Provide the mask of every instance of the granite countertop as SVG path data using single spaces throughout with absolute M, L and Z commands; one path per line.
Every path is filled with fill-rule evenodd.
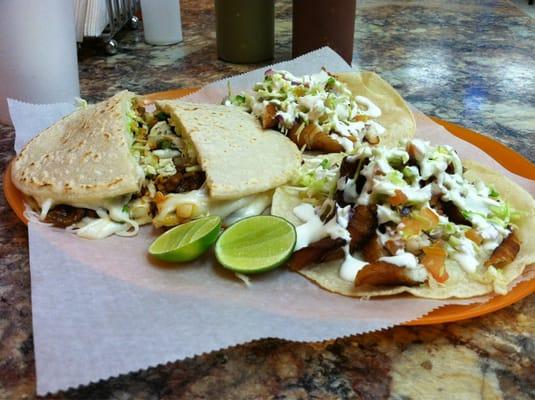
M 267 339 L 124 376 L 50 397 L 60 399 L 191 398 L 195 399 L 276 398 L 320 398 L 405 399 L 438 398 L 465 399 L 535 399 L 535 294 L 511 306 L 487 316 L 463 322 L 424 327 L 402 327 L 316 344 L 302 344 L 273 339 Z M 361 68 L 375 70 L 395 86 L 407 100 L 426 113 L 458 123 L 498 139 L 535 162 L 535 23 L 508 1 L 377 1 L 359 1 L 354 60 Z M 144 45 L 141 31 L 127 31 L 119 34 L 120 51 L 109 58 L 84 45 L 79 54 L 82 96 L 91 101 L 102 99 L 123 88 L 146 93 L 181 87 L 192 87 L 259 67 L 255 65 L 235 65 L 219 61 L 216 56 L 213 1 L 181 0 L 184 42 L 175 46 L 155 47 Z M 27 232 L 9 208 L 3 196 L 0 200 L 0 255 L 0 398 L 13 399 L 35 397 L 35 382 Z M 277 1 L 276 61 L 291 58 L 291 1 Z M 13 155 L 13 130 L 0 124 L 0 163 L 2 172 Z

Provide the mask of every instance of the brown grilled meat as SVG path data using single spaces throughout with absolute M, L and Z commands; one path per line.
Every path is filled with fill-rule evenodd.
M 366 265 L 357 275 L 355 281 L 355 286 L 360 286 L 364 285 L 373 286 L 397 286 L 401 285 L 412 286 L 419 284 L 405 275 L 405 268 L 401 268 L 395 265 L 385 262 L 376 262 Z
M 97 218 L 97 215 L 94 210 L 69 206 L 67 205 L 58 205 L 49 211 L 44 221 L 58 227 L 65 228 L 79 222 L 82 218 L 87 217 Z
M 170 193 L 183 193 L 198 189 L 202 186 L 206 178 L 204 171 L 196 171 L 188 172 L 180 171 L 174 175 L 166 177 L 159 177 L 155 182 L 157 190 L 165 194 Z
M 352 214 L 349 220 L 347 228 L 350 234 L 351 238 L 350 246 L 352 251 L 358 250 L 374 233 L 378 223 L 376 215 L 376 207 L 373 205 L 356 205 L 352 210 Z
M 326 261 L 324 257 L 332 252 L 332 251 L 342 247 L 346 243 L 344 239 L 339 238 L 335 239 L 328 237 L 315 242 L 306 247 L 295 252 L 292 256 L 288 264 L 291 269 L 295 270 L 299 270 L 310 264 Z
M 485 266 L 493 265 L 497 268 L 502 268 L 506 266 L 514 260 L 520 249 L 520 245 L 521 243 L 513 230 L 493 252 L 490 258 L 485 262 Z

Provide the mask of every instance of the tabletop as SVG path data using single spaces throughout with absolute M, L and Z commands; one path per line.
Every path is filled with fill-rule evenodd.
M 311 398 L 404 399 L 436 398 L 465 399 L 535 399 L 535 294 L 494 314 L 461 322 L 423 327 L 401 327 L 319 343 L 305 344 L 273 339 L 265 339 L 111 379 L 49 397 L 60 399 L 172 398 L 195 399 Z M 405 1 L 367 0 L 358 2 L 353 63 L 360 68 L 377 71 L 411 103 L 424 112 L 492 136 L 535 163 L 535 21 L 520 11 L 509 1 Z M 122 89 L 146 93 L 182 87 L 193 87 L 256 68 L 262 65 L 236 65 L 217 60 L 213 0 L 181 0 L 184 42 L 177 45 L 156 47 L 144 44 L 141 30 L 119 33 L 119 53 L 108 58 L 92 47 L 83 46 L 78 53 L 82 96 L 90 101 L 100 100 Z M 0 399 L 34 398 L 35 384 L 27 230 L 12 212 L 2 195 L 0 199 Z M 275 62 L 291 58 L 291 1 L 276 1 L 276 33 Z M 0 125 L 0 169 L 2 173 L 13 154 L 14 131 L 9 127 Z

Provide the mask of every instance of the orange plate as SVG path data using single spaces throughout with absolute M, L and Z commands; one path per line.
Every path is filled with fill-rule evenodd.
M 475 317 L 490 313 L 510 305 L 535 292 L 535 279 L 521 283 L 516 286 L 506 295 L 496 296 L 486 303 L 462 306 L 456 305 L 447 305 L 431 312 L 425 316 L 403 325 L 427 325 L 457 321 Z M 453 134 L 477 146 L 487 153 L 507 169 L 521 176 L 535 180 L 535 165 L 519 154 L 498 142 L 490 138 L 455 124 L 433 118 L 434 121 L 442 125 Z M 4 174 L 4 194 L 11 207 L 22 222 L 27 223 L 23 215 L 24 209 L 24 201 L 22 193 L 18 191 L 11 180 L 11 164 L 9 164 Z M 177 89 L 169 91 L 155 93 L 144 96 L 144 102 L 149 103 L 159 99 L 172 99 L 187 95 L 196 89 Z

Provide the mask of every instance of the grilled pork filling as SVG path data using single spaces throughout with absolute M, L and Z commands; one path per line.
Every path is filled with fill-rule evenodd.
M 132 104 L 132 108 L 128 114 L 128 127 L 132 137 L 132 145 L 131 150 L 139 166 L 139 172 L 142 183 L 141 191 L 133 195 L 110 200 L 112 210 L 103 208 L 96 210 L 60 205 L 53 208 L 48 212 L 45 221 L 60 227 L 74 226 L 80 236 L 92 238 L 106 236 L 111 233 L 135 234 L 139 225 L 150 223 L 156 215 L 158 202 L 163 201 L 168 193 L 182 193 L 200 189 L 205 181 L 205 174 L 197 164 L 194 150 L 173 126 L 167 114 L 146 112 Z M 192 216 L 183 210 L 181 217 L 169 218 L 165 225 L 175 225 Z

